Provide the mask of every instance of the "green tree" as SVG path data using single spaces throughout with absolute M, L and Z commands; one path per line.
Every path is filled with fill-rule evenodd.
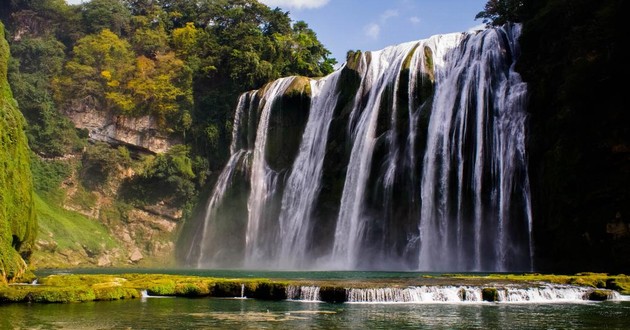
M 131 42 L 135 51 L 139 55 L 143 55 L 154 59 L 157 54 L 163 54 L 169 50 L 168 39 L 168 35 L 163 25 L 159 21 L 156 23 L 151 22 L 149 17 L 145 16 L 134 16 L 132 20 L 135 28 L 132 34 Z
M 132 98 L 136 109 L 155 116 L 160 126 L 166 127 L 169 119 L 173 122 L 177 122 L 192 106 L 192 77 L 191 73 L 182 60 L 178 59 L 172 51 L 163 55 L 157 54 L 155 61 L 143 56 L 138 57 L 134 78 L 129 81 L 127 87 Z
M 497 26 L 502 25 L 508 22 L 520 22 L 522 19 L 522 13 L 524 1 L 522 0 L 488 0 L 483 10 L 476 15 L 475 19 L 483 19 L 483 22 L 489 25 Z
M 92 0 L 83 4 L 83 23 L 88 33 L 99 33 L 102 29 L 107 29 L 119 36 L 127 35 L 130 27 L 131 14 L 129 10 L 125 5 L 122 0 Z
M 170 206 L 179 207 L 183 206 L 190 210 L 197 192 L 195 181 L 196 177 L 193 165 L 198 172 L 202 169 L 198 166 L 203 166 L 203 162 L 193 161 L 190 157 L 190 149 L 183 145 L 178 145 L 173 147 L 166 153 L 161 154 L 144 156 L 141 163 L 141 167 L 138 171 L 138 175 L 125 182 L 121 188 L 121 194 L 124 199 L 136 205 L 146 205 L 163 202 Z M 203 175 L 205 179 L 205 173 Z
M 53 101 L 50 82 L 52 78 L 61 72 L 65 55 L 64 51 L 65 47 L 52 36 L 47 36 L 43 38 L 26 38 L 14 43 L 12 48 L 13 56 L 9 73 L 9 80 L 21 110 L 28 122 L 27 131 L 30 148 L 39 154 L 50 157 L 62 155 L 80 149 L 83 145 L 83 141 L 79 137 L 76 130 L 69 120 L 60 115 Z
M 107 29 L 103 29 L 98 35 L 89 35 L 79 40 L 73 50 L 73 57 L 65 66 L 64 72 L 61 77 L 55 80 L 55 94 L 59 104 L 67 104 L 77 101 L 83 102 L 90 100 L 97 104 L 107 108 L 108 106 L 123 112 L 131 112 L 134 104 L 124 92 L 122 86 L 127 82 L 134 70 L 134 54 L 129 43 Z

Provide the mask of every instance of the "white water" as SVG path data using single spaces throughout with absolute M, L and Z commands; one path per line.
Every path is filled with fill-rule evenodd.
M 187 256 L 191 260 L 194 249 L 198 249 L 198 254 L 195 263 L 198 268 L 211 266 L 215 264 L 216 260 L 216 256 L 221 254 L 221 251 L 212 251 L 212 255 L 208 256 L 207 253 L 209 249 L 208 243 L 213 243 L 215 238 L 210 239 L 209 235 L 215 234 L 213 226 L 218 206 L 222 203 L 226 192 L 232 180 L 234 173 L 248 156 L 249 152 L 242 149 L 237 149 L 241 117 L 246 110 L 248 101 L 256 92 L 243 93 L 239 98 L 235 114 L 235 118 L 232 133 L 232 140 L 230 148 L 230 157 L 218 178 L 212 193 L 206 207 L 203 225 L 202 229 L 200 233 L 201 238 L 197 243 L 194 239 Z
M 320 297 L 319 295 L 320 287 L 314 286 L 287 286 L 287 299 L 300 301 L 307 302 L 320 302 Z
M 338 101 L 338 91 L 346 87 L 341 79 L 344 67 L 326 78 L 310 81 L 311 99 L 309 114 L 295 160 L 288 168 L 272 170 L 265 160 L 271 108 L 294 78 L 279 79 L 261 90 L 247 93 L 241 97 L 235 114 L 230 158 L 219 178 L 209 200 L 203 226 L 191 242 L 189 257 L 197 267 L 224 267 L 236 264 L 249 268 L 280 269 L 357 269 L 361 268 L 414 269 L 429 271 L 474 271 L 532 270 L 533 266 L 532 223 L 525 146 L 525 112 L 526 86 L 513 68 L 518 49 L 519 25 L 473 33 L 450 34 L 361 54 L 356 72 L 361 82 L 346 120 L 347 138 L 343 141 L 329 141 L 331 124 Z M 241 234 L 232 227 L 228 233 L 214 224 L 221 217 L 216 211 L 222 203 L 236 171 L 244 167 L 249 171 L 247 218 L 233 223 L 247 223 Z M 331 156 L 342 162 L 346 174 L 337 191 L 339 205 L 326 204 L 337 212 L 330 220 L 313 217 L 321 189 L 327 148 L 331 143 L 344 145 L 344 154 Z M 242 123 L 246 110 L 256 129 L 254 146 L 241 144 L 243 127 L 252 127 L 251 123 Z M 243 242 L 240 254 L 233 252 L 235 235 Z M 436 88 L 422 99 L 420 89 L 433 84 Z M 332 229 L 321 229 L 318 221 L 333 225 Z
M 401 67 L 406 56 L 417 43 L 405 44 L 370 53 L 369 63 L 366 54 L 361 55 L 361 65 L 365 71 L 355 102 L 350 118 L 358 118 L 356 127 L 351 129 L 354 142 L 346 175 L 335 234 L 331 263 L 336 269 L 354 269 L 364 234 L 366 223 L 363 211 L 367 183 L 372 164 L 372 156 L 376 139 L 375 133 L 378 114 L 385 88 L 393 81 L 397 81 L 401 71 Z M 367 96 L 367 102 L 363 98 Z
M 306 242 L 312 231 L 311 216 L 315 200 L 319 192 L 329 127 L 337 100 L 337 82 L 340 72 L 338 71 L 323 79 L 310 81 L 311 93 L 311 110 L 304 132 L 298 154 L 291 170 L 282 200 L 280 220 L 280 241 L 278 255 L 278 260 L 281 268 L 307 268 L 306 250 L 307 246 Z
M 266 260 L 269 256 L 268 246 L 270 242 L 266 241 L 269 237 L 260 237 L 264 230 L 261 230 L 261 225 L 264 221 L 265 209 L 270 199 L 275 193 L 277 182 L 277 173 L 270 169 L 265 160 L 265 152 L 267 140 L 269 120 L 273 104 L 292 82 L 295 77 L 288 77 L 279 79 L 271 83 L 264 92 L 261 103 L 263 103 L 256 135 L 250 179 L 251 186 L 251 190 L 247 206 L 249 214 L 247 225 L 245 240 L 246 245 L 245 250 L 245 263 L 247 266 L 262 267 L 266 266 Z
M 347 292 L 348 303 L 482 303 L 482 287 L 466 286 L 418 286 L 420 287 L 394 288 L 350 289 Z M 498 296 L 498 303 L 579 303 L 588 301 L 588 295 L 593 289 L 589 288 L 563 285 L 544 285 L 546 286 L 527 288 L 511 287 L 497 288 Z M 609 300 L 619 300 L 621 296 L 616 292 L 610 291 Z
M 519 249 L 511 245 L 509 215 L 513 208 L 521 207 L 520 213 L 527 218 L 524 225 L 518 225 L 523 230 L 530 229 L 526 267 L 531 267 L 531 215 L 529 201 L 529 190 L 525 151 L 525 104 L 526 86 L 513 69 L 513 59 L 505 54 L 513 54 L 516 50 L 508 49 L 502 38 L 509 34 L 501 30 L 487 30 L 475 35 L 470 35 L 459 52 L 450 53 L 446 67 L 436 70 L 437 89 L 430 120 L 427 146 L 422 177 L 422 208 L 419 226 L 421 247 L 419 261 L 419 270 L 446 271 L 460 268 L 470 259 L 472 264 L 463 268 L 478 271 L 482 270 L 505 271 L 515 256 L 508 253 L 508 249 Z M 525 197 L 523 201 L 513 202 L 512 197 L 515 193 Z M 511 267 L 525 267 L 522 262 Z M 518 30 L 510 37 L 518 36 Z M 475 146 L 471 150 L 465 146 Z M 468 202 L 467 210 L 463 209 Z M 472 227 L 470 223 L 472 213 Z

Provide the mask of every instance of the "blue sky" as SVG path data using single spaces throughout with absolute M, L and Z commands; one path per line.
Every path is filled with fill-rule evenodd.
M 427 38 L 433 35 L 465 31 L 482 24 L 481 20 L 475 20 L 475 15 L 483 9 L 487 0 L 258 0 L 273 8 L 278 7 L 290 12 L 291 19 L 305 21 L 317 34 L 320 41 L 332 52 L 332 57 L 344 63 L 347 50 L 378 50 L 391 45 Z
M 479 20 L 474 20 L 475 15 L 482 10 L 487 0 L 258 0 L 273 8 L 277 7 L 290 12 L 290 16 L 294 21 L 303 20 L 316 32 L 320 41 L 332 52 L 332 56 L 341 63 L 345 61 L 345 55 L 348 50 L 378 50 L 391 45 L 427 38 L 433 35 L 466 31 L 483 23 Z M 81 0 L 66 0 L 70 3 L 81 3 Z

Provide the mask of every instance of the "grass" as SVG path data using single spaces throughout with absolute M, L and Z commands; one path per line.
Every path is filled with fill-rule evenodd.
M 95 253 L 100 252 L 118 247 L 120 245 L 112 237 L 104 225 L 94 220 L 92 220 L 76 212 L 66 210 L 48 203 L 35 193 L 35 207 L 38 218 L 39 229 L 38 236 L 41 240 L 49 237 L 56 242 L 56 249 L 61 251 L 68 249 L 73 250 L 84 249 Z

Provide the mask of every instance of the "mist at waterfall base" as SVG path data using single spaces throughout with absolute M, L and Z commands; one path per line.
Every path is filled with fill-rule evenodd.
M 329 76 L 318 79 L 295 77 L 282 78 L 240 97 L 235 113 L 229 160 L 217 180 L 203 215 L 192 228 L 185 250 L 186 264 L 198 268 L 223 268 L 317 270 L 414 270 L 435 272 L 454 271 L 530 271 L 533 267 L 532 224 L 525 144 L 526 134 L 526 85 L 514 70 L 519 51 L 520 24 L 479 31 L 441 35 L 372 52 L 349 54 L 347 63 Z

